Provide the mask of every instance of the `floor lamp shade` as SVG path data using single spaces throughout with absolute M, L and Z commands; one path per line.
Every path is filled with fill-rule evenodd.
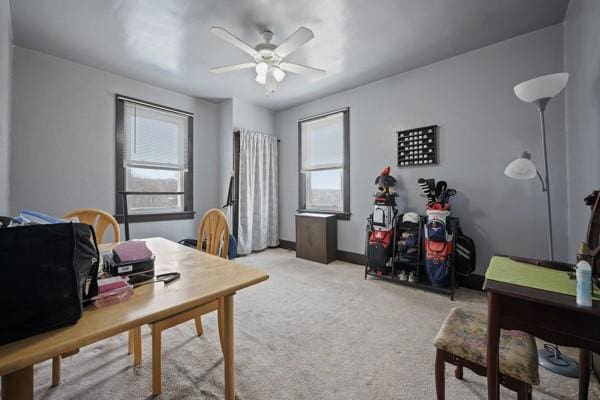
M 510 163 L 506 168 L 504 172 L 505 175 L 513 179 L 526 180 L 535 178 L 537 175 L 537 169 L 533 162 L 531 161 L 529 153 L 524 152 L 521 156 Z
M 569 73 L 554 73 L 556 74 L 545 75 L 520 83 L 514 87 L 515 95 L 521 100 L 528 103 L 532 103 L 541 99 L 552 98 L 561 92 L 565 87 L 569 78 Z

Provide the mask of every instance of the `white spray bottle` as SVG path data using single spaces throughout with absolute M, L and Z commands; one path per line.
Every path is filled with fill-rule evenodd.
M 582 260 L 577 263 L 576 268 L 576 284 L 577 288 L 576 297 L 576 301 L 577 305 L 584 307 L 592 307 L 592 270 L 590 265 L 586 260 Z

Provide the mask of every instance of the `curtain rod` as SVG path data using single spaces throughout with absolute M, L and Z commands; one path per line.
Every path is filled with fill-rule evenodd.
M 240 132 L 240 130 L 238 129 L 234 129 L 233 133 L 236 134 L 236 133 L 239 134 Z M 279 143 L 282 141 L 278 138 L 277 141 Z M 274 135 L 270 135 L 268 136 L 272 136 Z
M 298 119 L 297 122 L 303 122 L 318 118 L 324 117 L 335 114 L 349 111 L 349 107 L 346 107 L 338 109 L 319 114 L 306 117 Z
M 172 108 L 149 102 L 121 95 L 116 95 L 116 99 L 126 101 L 128 102 L 145 106 L 166 111 L 179 114 L 190 117 L 194 117 L 194 114 L 189 112 Z

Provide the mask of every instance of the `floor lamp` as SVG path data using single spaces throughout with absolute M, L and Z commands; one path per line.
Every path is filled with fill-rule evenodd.
M 545 118 L 544 114 L 548 102 L 565 88 L 569 77 L 569 73 L 558 73 L 538 77 L 521 83 L 514 87 L 515 95 L 522 101 L 535 104 L 539 112 L 543 150 L 544 172 L 543 177 L 533 162 L 529 153 L 523 152 L 520 157 L 511 162 L 505 169 L 505 175 L 515 179 L 533 179 L 537 176 L 541 183 L 542 191 L 546 193 L 547 205 L 548 233 L 548 251 L 550 260 L 554 260 L 554 255 L 552 221 L 550 189 L 550 182 L 548 170 L 546 133 Z M 551 371 L 564 376 L 578 377 L 578 366 L 575 361 L 561 354 L 557 345 L 544 344 L 544 348 L 538 351 L 540 365 Z

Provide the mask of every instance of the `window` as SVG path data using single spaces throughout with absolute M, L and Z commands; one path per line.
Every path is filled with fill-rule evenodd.
M 136 192 L 127 196 L 130 221 L 134 222 L 193 218 L 192 147 L 193 116 L 189 113 L 117 95 L 116 100 L 116 202 L 117 218 L 121 219 L 123 212 L 123 197 L 119 192 Z
M 298 121 L 299 137 L 299 210 L 304 211 L 337 213 L 339 218 L 348 219 L 350 215 L 349 205 L 349 110 L 348 108 L 305 119 Z

